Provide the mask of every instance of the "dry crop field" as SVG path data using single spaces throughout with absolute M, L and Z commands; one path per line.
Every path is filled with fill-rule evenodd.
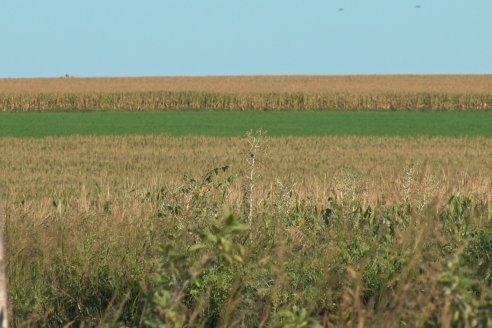
M 407 176 L 411 170 L 413 183 L 435 183 L 434 188 L 444 200 L 456 193 L 476 194 L 482 197 L 490 197 L 492 170 L 492 138 L 383 138 L 371 137 L 267 137 L 265 147 L 260 154 L 258 190 L 263 198 L 271 191 L 277 181 L 287 184 L 293 184 L 302 197 L 311 197 L 321 202 L 334 195 L 336 180 L 345 180 L 344 175 L 357 177 L 356 182 L 364 186 L 364 195 L 369 203 L 376 203 L 382 196 L 389 201 L 402 201 L 401 189 Z M 53 193 L 63 192 L 65 188 L 78 190 L 81 185 L 91 189 L 97 184 L 105 189 L 121 189 L 125 184 L 149 187 L 149 183 L 176 186 L 181 183 L 185 174 L 197 177 L 216 167 L 228 165 L 238 172 L 244 170 L 246 155 L 245 138 L 140 136 L 126 137 L 75 137 L 31 139 L 0 138 L 1 167 L 0 180 L 6 183 L 8 193 L 35 197 L 51 197 Z
M 13 327 L 49 326 L 146 327 L 488 327 L 492 326 L 492 137 L 382 137 L 368 136 L 268 137 L 258 132 L 241 137 L 139 135 L 49 137 L 53 122 L 39 118 L 53 114 L 4 114 L 5 126 L 24 138 L 0 137 L 0 189 L 5 220 L 10 316 Z M 492 110 L 492 75 L 466 76 L 233 77 L 76 79 L 0 79 L 0 111 L 44 112 L 49 111 L 274 110 Z M 30 127 L 6 116 L 32 116 L 48 134 L 18 134 Z M 453 133 L 449 127 L 430 124 L 434 132 Z M 115 129 L 111 117 L 102 128 Z M 453 113 L 458 114 L 479 114 L 483 122 L 488 113 Z M 472 119 L 469 132 L 476 127 Z
M 284 76 L 220 77 L 118 78 L 61 78 L 39 79 L 0 79 L 0 111 L 101 110 L 135 110 L 144 111 L 189 109 L 202 110 L 327 110 L 332 109 L 367 110 L 492 110 L 492 75 L 457 75 L 411 76 L 400 76 Z
M 185 326 L 266 326 L 270 327 L 327 326 L 391 327 L 396 325 L 417 326 L 481 326 L 490 324 L 492 228 L 489 208 L 492 192 L 492 138 L 374 138 L 370 137 L 268 138 L 258 136 L 239 138 L 139 136 L 24 139 L 0 138 L 0 180 L 4 183 L 8 268 L 13 324 L 17 326 L 61 326 L 65 325 L 174 327 Z
M 372 76 L 249 76 L 213 77 L 150 77 L 128 78 L 50 78 L 28 79 L 0 79 L 0 94 L 33 93 L 105 93 L 130 92 L 181 91 L 238 94 L 259 93 L 299 93 L 312 94 L 335 93 L 366 94 L 389 93 L 406 94 L 423 93 L 460 94 L 490 94 L 492 90 L 492 75 L 390 75 Z

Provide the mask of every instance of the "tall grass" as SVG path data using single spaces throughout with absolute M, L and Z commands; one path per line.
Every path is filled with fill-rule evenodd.
M 116 191 L 82 190 L 76 199 L 62 190 L 53 200 L 17 202 L 8 207 L 6 228 L 10 253 L 9 260 L 10 293 L 14 326 L 111 325 L 180 327 L 187 326 L 340 326 L 353 325 L 375 327 L 402 325 L 419 326 L 482 326 L 491 324 L 490 252 L 491 220 L 489 203 L 457 194 L 445 202 L 430 200 L 423 204 L 416 202 L 364 204 L 357 188 L 329 199 L 327 204 L 300 197 L 295 189 L 274 188 L 270 196 L 257 202 L 251 224 L 241 224 L 248 222 L 234 198 L 236 172 L 218 170 L 209 175 L 186 178 L 178 189 L 164 186 Z M 347 177 L 347 184 L 360 183 Z
M 255 154 L 253 211 L 245 211 L 244 190 L 247 185 L 249 146 L 241 139 L 144 137 L 96 138 L 73 137 L 36 140 L 1 139 L 0 179 L 6 182 L 5 207 L 9 281 L 13 326 L 182 326 L 267 327 L 328 326 L 485 326 L 490 323 L 491 221 L 488 139 L 484 139 L 290 138 L 265 140 Z M 247 224 L 248 213 L 252 213 L 251 224 Z

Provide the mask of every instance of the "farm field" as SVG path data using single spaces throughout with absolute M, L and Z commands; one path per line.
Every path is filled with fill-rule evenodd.
M 272 136 L 398 136 L 402 137 L 413 136 L 450 136 L 454 137 L 477 136 L 492 137 L 492 115 L 488 112 L 337 112 L 330 111 L 316 112 L 198 112 L 183 111 L 177 112 L 143 113 L 120 112 L 60 113 L 0 113 L 0 137 L 36 137 L 82 135 L 155 135 L 164 134 L 177 136 L 192 135 L 217 136 L 240 136 L 251 130 L 265 129 Z
M 492 0 L 486 1 L 122 1 L 0 1 L 0 91 L 0 328 L 439 328 L 492 328 L 492 41 Z
M 153 181 L 158 184 L 180 185 L 185 174 L 196 177 L 215 167 L 228 165 L 238 170 L 244 170 L 247 151 L 245 137 L 216 137 L 124 136 L 87 137 L 74 136 L 33 139 L 0 138 L 0 178 L 6 185 L 6 190 L 19 195 L 50 196 L 57 188 L 78 187 L 82 184 L 95 184 L 102 185 L 115 183 L 119 185 L 140 183 L 147 184 Z M 448 196 L 456 192 L 488 194 L 488 180 L 492 175 L 492 138 L 429 138 L 425 137 L 405 138 L 377 137 L 267 137 L 259 165 L 262 171 L 258 184 L 269 186 L 277 180 L 295 182 L 302 194 L 307 196 L 311 191 L 320 200 L 328 197 L 326 192 L 333 189 L 329 182 L 339 174 L 354 173 L 373 186 L 366 191 L 375 201 L 378 195 L 393 198 L 396 186 L 401 182 L 406 171 L 412 169 L 420 182 L 423 173 L 440 176 L 439 190 L 448 192 Z M 321 190 L 317 195 L 314 190 Z
M 325 110 L 442 110 L 450 111 L 459 110 L 492 110 L 492 75 L 438 75 L 434 76 L 390 75 L 386 76 L 264 76 L 238 77 L 185 77 L 163 78 L 64 78 L 38 79 L 0 79 L 0 111 L 100 111 L 117 110 L 129 111 L 195 110 L 226 110 L 243 111 L 247 110 L 300 111 Z
M 492 75 L 472 76 L 224 77 L 220 78 L 22 79 L 0 79 L 0 213 L 4 213 L 11 325 L 15 327 L 47 326 L 150 327 L 328 327 L 337 326 L 380 327 L 492 327 L 492 211 Z
M 183 92 L 200 92 L 238 94 L 257 93 L 296 93 L 317 94 L 333 92 L 357 94 L 397 93 L 401 94 L 424 93 L 459 94 L 488 94 L 492 92 L 492 75 L 365 75 L 353 76 L 252 76 L 208 77 L 165 77 L 89 78 L 66 78 L 0 79 L 0 94 L 39 94 L 62 93 L 104 93 L 109 94 L 117 92 L 153 92 L 160 91 Z
M 0 177 L 3 187 L 8 257 L 9 290 L 14 326 L 61 326 L 66 324 L 148 326 L 165 322 L 171 326 L 220 326 L 351 325 L 361 323 L 368 327 L 391 327 L 396 322 L 410 326 L 490 322 L 490 244 L 492 233 L 490 208 L 492 185 L 492 138 L 400 137 L 247 137 L 151 136 L 85 136 L 0 139 Z M 252 165 L 250 151 L 254 152 L 256 161 Z

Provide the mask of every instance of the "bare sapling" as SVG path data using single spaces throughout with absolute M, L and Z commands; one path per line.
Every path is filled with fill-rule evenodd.
M 249 131 L 246 135 L 246 139 L 248 148 L 248 152 L 246 157 L 247 165 L 245 176 L 244 194 L 243 205 L 243 213 L 247 222 L 251 227 L 254 208 L 255 195 L 254 194 L 255 182 L 257 166 L 257 155 L 261 148 L 261 139 L 264 134 L 261 130 L 255 132 Z

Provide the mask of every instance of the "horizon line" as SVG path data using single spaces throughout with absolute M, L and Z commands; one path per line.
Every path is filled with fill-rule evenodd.
M 287 77 L 339 77 L 401 77 L 405 76 L 412 77 L 453 76 L 492 76 L 492 73 L 369 73 L 362 73 L 360 74 L 240 74 L 208 75 L 105 75 L 79 76 L 66 74 L 59 76 L 41 76 L 19 77 L 0 77 L 0 80 L 12 80 L 53 79 L 129 79 L 162 78 L 252 78 Z

